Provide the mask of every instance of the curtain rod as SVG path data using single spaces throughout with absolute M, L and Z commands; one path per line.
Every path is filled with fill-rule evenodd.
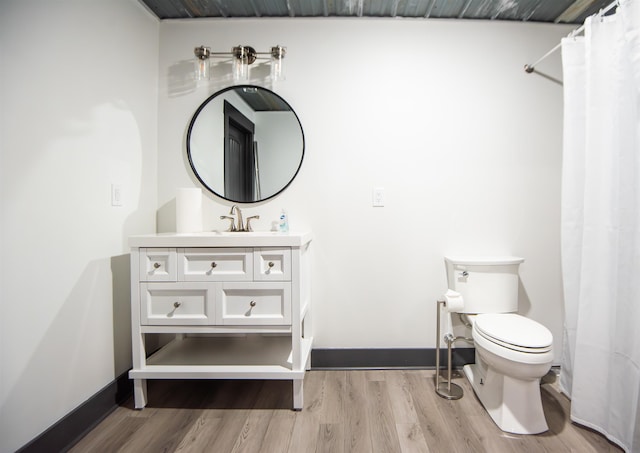
M 535 66 L 548 57 L 556 51 L 561 47 L 561 42 L 560 42 L 536 61 L 531 64 L 525 64 L 524 67 L 525 72 L 530 73 L 535 72 Z M 601 16 L 605 14 L 615 7 L 619 5 L 619 1 L 615 0 L 607 6 L 599 11 L 597 15 Z M 582 25 L 571 32 L 566 37 L 572 37 L 577 35 L 584 31 L 585 25 Z

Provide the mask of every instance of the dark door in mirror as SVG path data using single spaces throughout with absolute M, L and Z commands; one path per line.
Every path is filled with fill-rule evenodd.
M 255 201 L 256 185 L 256 172 L 254 148 L 254 139 L 255 124 L 229 103 L 225 100 L 224 105 L 225 137 L 224 162 L 224 179 L 225 195 L 236 201 L 243 202 L 251 202 Z
M 273 197 L 288 187 L 298 173 L 304 157 L 304 135 L 299 119 L 289 104 L 277 94 L 265 88 L 253 86 L 233 86 L 220 91 L 208 98 L 196 111 L 189 125 L 186 145 L 189 162 L 195 175 L 207 190 L 229 201 L 245 203 L 262 201 Z

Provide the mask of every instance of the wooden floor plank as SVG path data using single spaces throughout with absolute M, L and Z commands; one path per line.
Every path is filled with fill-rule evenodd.
M 272 430 L 266 440 L 268 429 L 275 417 L 276 410 L 291 407 L 292 402 L 290 384 L 283 381 L 275 381 L 267 380 L 262 382 L 256 397 L 252 410 L 247 411 L 247 416 L 234 445 L 230 452 L 235 453 L 251 453 L 259 451 L 286 451 L 276 449 L 281 441 L 285 449 L 289 442 L 289 438 L 291 434 L 291 426 L 284 433 L 285 439 L 279 439 Z M 270 442 L 268 446 L 265 441 Z M 275 421 L 274 426 L 279 422 Z
M 175 451 L 178 446 L 186 435 L 191 429 L 193 423 L 196 423 L 201 415 L 201 411 L 194 409 L 161 410 L 153 417 L 153 423 L 144 423 L 130 439 L 119 451 L 128 452 L 157 451 Z
M 326 371 L 320 370 L 312 372 L 306 373 L 304 381 L 304 411 L 308 413 L 313 413 L 315 414 L 321 411 L 323 405 L 324 391 L 325 391 L 324 386 L 326 374 Z
M 215 432 L 210 433 L 205 451 L 218 451 L 231 452 L 241 434 L 251 409 L 255 404 L 261 387 L 262 381 L 226 380 L 213 382 L 211 399 L 204 404 L 205 409 L 210 417 L 220 417 L 220 421 Z
M 451 432 L 451 436 L 456 437 L 456 444 L 459 450 L 464 452 L 473 451 L 482 451 L 483 448 L 481 439 L 476 432 L 469 428 L 471 422 L 468 410 L 461 410 L 461 406 L 463 407 L 469 403 L 473 397 L 472 392 L 466 391 L 466 396 L 459 400 L 448 400 L 440 398 L 433 390 L 432 397 L 436 402 L 435 398 L 443 400 L 436 404 L 436 408 L 441 414 Z M 455 383 L 462 386 L 464 382 L 464 378 L 458 378 Z
M 570 402 L 552 382 L 542 385 L 542 402 L 550 429 L 547 433 L 530 436 L 505 434 L 493 422 L 480 403 L 466 379 L 456 372 L 454 381 L 464 389 L 463 399 L 448 402 L 434 392 L 434 372 L 429 370 L 321 370 L 308 372 L 305 377 L 303 411 L 292 411 L 292 387 L 290 381 L 235 380 L 205 381 L 149 381 L 149 406 L 141 411 L 133 409 L 133 400 L 125 402 L 75 445 L 70 451 L 76 453 L 89 451 L 130 452 L 258 452 L 262 453 L 357 452 L 490 452 L 495 453 L 550 452 L 621 453 L 620 449 L 598 433 L 570 422 Z
M 319 431 L 321 426 L 316 415 L 310 411 L 304 410 L 295 414 L 295 421 L 288 450 L 287 451 L 291 453 L 306 452 L 316 452 L 318 440 L 320 439 Z
M 344 408 L 343 404 L 346 381 L 346 371 L 340 370 L 341 371 L 326 372 L 323 387 L 322 404 L 322 408 L 319 414 L 321 423 L 326 424 L 342 424 L 344 421 Z
M 293 411 L 275 411 L 268 424 L 261 448 L 262 451 L 275 452 L 288 452 L 291 441 L 296 420 L 296 413 Z
M 419 422 L 413 401 L 410 387 L 407 382 L 404 370 L 391 370 L 386 373 L 387 388 L 389 392 L 394 416 L 396 423 L 407 424 L 411 425 Z
M 322 423 L 320 426 L 315 452 L 318 453 L 347 453 L 344 448 L 344 429 L 343 425 L 339 423 L 326 424 Z
M 445 400 L 441 399 L 435 394 L 433 384 L 433 374 L 431 373 L 418 371 L 407 375 L 408 384 L 411 388 L 412 396 L 422 431 L 430 450 L 437 452 L 446 451 L 455 451 L 456 447 L 456 436 L 450 428 L 448 421 L 444 419 L 441 413 L 436 407 L 440 404 L 444 404 Z
M 430 452 L 420 426 L 419 423 L 396 423 L 396 428 L 400 445 L 400 451 L 403 453 L 428 453 Z
M 231 450 L 227 450 L 233 453 L 252 453 L 260 451 L 270 420 L 272 416 L 272 411 L 255 410 L 249 412 L 241 429 Z
M 400 451 L 400 445 L 395 425 L 394 417 L 386 381 L 369 381 L 367 384 L 367 407 L 369 414 L 369 422 L 372 447 L 372 451 L 382 453 Z
M 345 416 L 344 451 L 352 453 L 370 453 L 372 450 L 370 430 L 369 415 L 367 408 L 367 371 L 353 371 L 346 374 L 346 385 L 344 399 Z
M 210 451 L 212 442 L 219 434 L 222 418 L 205 413 L 195 421 L 191 428 L 186 434 L 176 449 L 176 452 L 185 453 L 194 453 Z M 107 448 L 106 451 L 113 451 Z
M 133 437 L 146 421 L 142 418 L 129 416 L 125 414 L 121 417 L 109 417 L 106 421 L 101 424 L 101 429 L 95 429 L 88 434 L 70 450 L 73 453 L 78 453 L 90 450 L 90 445 L 99 445 L 106 451 L 118 451 Z
M 209 447 L 206 451 L 212 451 L 229 452 L 233 449 L 237 442 L 238 438 L 242 436 L 242 431 L 244 428 L 250 410 L 246 409 L 244 410 L 230 410 L 221 419 L 218 430 L 215 436 L 210 439 L 207 443 Z

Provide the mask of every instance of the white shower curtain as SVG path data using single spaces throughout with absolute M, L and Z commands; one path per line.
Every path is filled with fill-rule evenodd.
M 563 38 L 562 49 L 565 105 L 562 192 L 562 264 L 565 304 L 564 346 L 560 380 L 561 389 L 571 398 L 571 420 L 599 431 L 629 452 L 640 452 L 640 0 L 621 1 L 614 16 L 587 18 L 584 37 Z

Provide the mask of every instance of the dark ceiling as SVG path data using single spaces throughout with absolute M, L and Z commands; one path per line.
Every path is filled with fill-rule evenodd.
M 364 17 L 449 19 L 502 20 L 581 24 L 584 19 L 609 5 L 612 0 L 140 0 L 160 19 L 224 18 L 315 17 Z

